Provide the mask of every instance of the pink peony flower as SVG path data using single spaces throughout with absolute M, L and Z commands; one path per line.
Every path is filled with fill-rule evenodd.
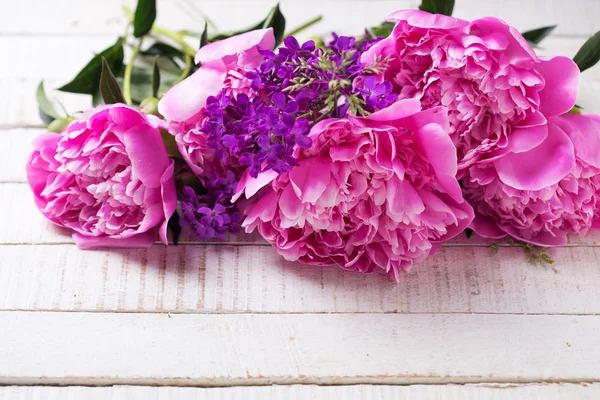
M 532 170 L 538 168 L 554 168 L 561 169 L 565 166 L 571 166 L 569 173 L 557 182 L 550 183 L 537 190 L 523 190 L 506 183 L 492 164 L 481 164 L 471 169 L 469 174 L 463 181 L 463 189 L 465 197 L 474 207 L 476 214 L 472 227 L 479 235 L 490 238 L 499 238 L 508 235 L 520 240 L 543 246 L 555 246 L 567 244 L 567 233 L 585 234 L 590 228 L 600 228 L 600 116 L 566 114 L 549 120 L 549 135 L 543 144 L 528 152 L 513 155 L 507 162 L 507 168 Z M 561 159 L 548 158 L 553 148 L 561 148 L 564 154 L 573 153 L 576 161 L 571 163 L 568 155 Z
M 245 76 L 245 71 L 257 68 L 263 60 L 263 56 L 259 53 L 260 48 L 272 50 L 275 44 L 275 40 L 272 28 L 249 32 L 206 45 L 199 50 L 194 61 L 203 64 L 196 72 L 169 90 L 159 102 L 159 111 L 165 118 L 169 125 L 169 132 L 175 136 L 180 152 L 187 163 L 198 176 L 203 175 L 205 170 L 218 169 L 220 164 L 215 161 L 214 151 L 207 146 L 205 134 L 199 130 L 204 120 L 203 112 L 208 97 L 215 96 L 224 88 L 229 89 L 227 95 L 247 94 L 251 93 L 250 82 Z
M 548 118 L 568 112 L 573 106 L 577 95 L 579 70 L 573 61 L 565 57 L 538 57 L 519 32 L 502 21 L 489 17 L 469 22 L 455 18 L 413 10 L 394 12 L 388 20 L 398 21 L 391 35 L 363 54 L 362 61 L 367 63 L 388 58 L 388 65 L 379 79 L 391 80 L 400 99 L 416 98 L 421 100 L 424 108 L 444 106 L 449 109 L 450 135 L 457 148 L 459 177 L 463 176 L 470 166 L 480 163 L 497 163 L 503 156 L 527 151 L 541 144 L 549 135 Z M 550 168 L 539 171 L 539 180 L 557 181 L 563 178 L 566 171 L 554 171 Z M 509 179 L 514 181 L 527 179 L 526 172 L 514 168 Z M 508 173 L 505 163 L 496 166 L 506 178 Z M 556 158 L 565 156 L 557 153 Z
M 146 247 L 152 245 L 156 239 L 157 230 L 162 241 L 167 244 L 167 221 L 176 209 L 177 201 L 173 176 L 174 166 L 168 156 L 156 123 L 149 121 L 145 115 L 127 105 L 116 104 L 99 107 L 90 111 L 84 119 L 73 121 L 62 134 L 44 133 L 34 141 L 34 150 L 27 163 L 27 176 L 35 197 L 35 203 L 44 216 L 57 225 L 72 229 L 75 242 L 82 248 L 107 247 Z
M 259 201 L 251 208 L 243 224 L 248 232 L 256 229 L 288 260 L 317 265 L 337 264 L 345 269 L 367 273 L 382 268 L 398 279 L 400 269 L 409 269 L 414 262 L 422 260 L 435 251 L 443 241 L 455 236 L 468 226 L 473 217 L 473 210 L 463 198 L 456 177 L 456 150 L 448 135 L 448 121 L 445 110 L 440 107 L 421 112 L 418 100 L 404 100 L 365 118 L 327 119 L 314 126 L 310 134 L 314 144 L 309 150 L 297 150 L 299 165 L 290 172 L 278 175 L 269 170 L 255 179 L 245 175 L 238 186 L 237 198 L 243 193 L 249 198 L 261 189 Z

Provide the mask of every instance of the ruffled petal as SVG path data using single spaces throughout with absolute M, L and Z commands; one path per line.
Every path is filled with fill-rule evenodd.
M 539 92 L 540 100 L 540 111 L 547 116 L 553 116 L 562 114 L 568 112 L 575 104 L 578 94 L 580 71 L 576 64 L 569 58 L 562 56 L 547 58 L 543 57 L 536 69 L 543 75 L 545 82 L 544 88 Z
M 557 183 L 573 170 L 575 163 L 574 149 L 573 144 L 565 132 L 554 123 L 548 122 L 548 137 L 542 144 L 528 151 L 519 153 L 510 153 L 495 161 L 494 165 L 502 182 L 516 189 L 523 190 L 539 190 Z
M 561 116 L 553 117 L 551 121 L 561 127 L 567 134 L 573 142 L 577 158 L 582 160 L 588 164 L 600 169 L 600 117 L 593 115 L 571 114 L 566 114 Z

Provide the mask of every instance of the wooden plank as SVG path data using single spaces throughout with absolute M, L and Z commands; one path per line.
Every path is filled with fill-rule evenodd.
M 121 11 L 122 3 L 134 8 L 135 0 L 106 0 L 101 7 L 95 7 L 93 13 L 83 2 L 72 0 L 41 2 L 34 0 L 23 0 L 19 3 L 7 4 L 8 10 L 0 15 L 0 35 L 37 35 L 41 34 L 68 35 L 88 34 L 103 35 L 120 34 L 126 21 Z M 503 19 L 522 30 L 558 24 L 557 34 L 568 35 L 590 35 L 598 29 L 593 18 L 586 18 L 586 15 L 599 15 L 600 6 L 596 0 L 578 0 L 576 5 L 562 0 L 506 0 L 502 4 L 475 0 L 463 0 L 457 3 L 454 15 L 461 18 L 472 19 L 490 15 Z M 281 6 L 290 27 L 298 26 L 313 15 L 323 14 L 326 18 L 320 25 L 310 30 L 310 34 L 322 33 L 328 30 L 338 30 L 358 33 L 358 28 L 378 23 L 392 11 L 405 8 L 415 8 L 420 4 L 420 0 L 354 0 L 350 2 L 341 0 L 280 0 Z M 271 0 L 243 0 L 243 8 L 239 0 L 212 0 L 204 1 L 182 0 L 172 1 L 162 0 L 158 2 L 159 12 L 158 23 L 174 29 L 200 29 L 202 18 L 197 11 L 202 11 L 223 30 L 231 30 L 244 27 L 262 19 L 273 4 Z M 21 22 L 26 19 L 27 26 Z
M 355 314 L 168 315 L 156 314 L 29 312 L 0 312 L 0 355 L 0 384 L 93 385 L 129 384 L 179 386 L 222 386 L 280 384 L 348 384 L 371 383 L 392 384 L 501 382 L 506 383 L 550 383 L 596 382 L 600 380 L 600 348 L 597 344 L 600 316 L 447 315 Z
M 306 399 L 321 400 L 358 400 L 371 399 L 404 400 L 414 399 L 425 400 L 565 400 L 596 400 L 600 395 L 600 384 L 485 384 L 449 385 L 410 385 L 404 386 L 372 385 L 332 386 L 302 385 L 276 386 L 205 388 L 128 386 L 94 387 L 71 386 L 65 387 L 31 386 L 14 386 L 0 387 L 0 400 L 22 399 L 33 400 L 106 400 L 110 399 L 147 400 L 254 400 L 265 399 L 298 400 Z
M 492 256 L 487 248 L 447 247 L 401 276 L 399 284 L 382 274 L 364 275 L 334 267 L 316 267 L 287 262 L 268 246 L 239 246 L 222 244 L 173 247 L 155 246 L 149 249 L 98 251 L 83 251 L 72 245 L 2 246 L 0 262 L 0 310 L 16 310 L 206 313 L 440 313 L 567 314 L 600 315 L 600 248 L 564 248 L 552 250 L 555 266 L 535 266 L 527 263 L 521 249 L 502 248 L 497 256 Z

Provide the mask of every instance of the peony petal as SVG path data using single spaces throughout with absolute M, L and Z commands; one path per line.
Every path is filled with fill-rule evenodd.
M 429 109 L 414 113 L 412 115 L 404 116 L 402 121 L 403 125 L 401 125 L 416 132 L 421 128 L 429 124 L 434 124 L 439 125 L 446 136 L 449 135 L 450 124 L 446 107 L 434 107 Z
M 361 136 L 356 140 L 348 142 L 340 143 L 330 147 L 329 152 L 330 157 L 334 161 L 348 161 L 354 159 L 358 154 L 361 148 L 366 145 L 370 143 L 369 139 L 365 136 Z
M 244 228 L 250 227 L 247 231 L 249 234 L 254 228 L 255 222 L 259 221 L 262 222 L 268 222 L 272 220 L 277 209 L 277 197 L 276 192 L 270 191 L 262 197 L 256 204 L 252 206 L 242 224 Z
M 523 61 L 537 61 L 539 60 L 532 47 L 518 31 L 501 20 L 493 17 L 485 17 L 471 22 L 468 28 L 470 34 L 482 37 L 486 37 L 489 35 L 498 35 L 500 32 L 508 41 L 508 45 L 502 54 L 511 63 Z
M 379 59 L 384 59 L 389 56 L 393 56 L 396 50 L 394 38 L 391 36 L 387 38 L 380 41 L 366 51 L 361 55 L 361 63 L 366 64 L 371 64 L 375 62 Z
M 148 124 L 137 124 L 123 134 L 123 142 L 132 164 L 132 175 L 140 180 L 148 187 L 160 187 L 162 177 L 170 162 L 166 149 L 158 129 Z
M 415 99 L 405 99 L 396 102 L 389 106 L 364 118 L 367 120 L 374 121 L 394 121 L 399 119 L 404 118 L 421 111 L 421 104 L 419 100 Z
M 548 137 L 548 129 L 547 124 L 543 125 L 523 128 L 521 127 L 515 127 L 510 134 L 508 145 L 508 149 L 514 153 L 518 153 L 530 150 L 539 145 Z
M 373 133 L 375 137 L 375 152 L 376 160 L 379 166 L 389 170 L 394 170 L 394 162 L 396 159 L 396 146 L 394 138 L 391 131 L 382 130 L 384 131 L 374 131 Z
M 431 165 L 440 183 L 444 189 L 455 201 L 462 202 L 462 195 L 460 187 L 456 178 L 457 170 L 457 154 L 456 149 L 446 130 L 444 130 L 439 124 L 432 123 L 419 128 L 415 124 L 414 129 L 415 140 L 421 152 Z M 422 119 L 422 115 L 417 118 Z
M 505 231 L 498 227 L 496 223 L 491 219 L 478 214 L 476 214 L 469 227 L 476 233 L 480 236 L 484 238 L 493 239 L 499 239 L 504 237 L 508 234 Z
M 564 115 L 551 118 L 551 121 L 561 127 L 567 134 L 573 142 L 577 158 L 582 160 L 586 163 L 600 169 L 600 117 L 593 115 L 571 114 L 564 114 Z
M 174 177 L 174 163 L 171 159 L 170 166 L 166 169 L 161 178 L 161 193 L 163 205 L 164 220 L 159 229 L 159 236 L 162 242 L 166 245 L 168 244 L 167 232 L 168 222 L 172 215 L 176 212 L 177 204 L 177 194 Z
M 330 170 L 331 164 L 319 158 L 311 158 L 303 161 L 289 173 L 290 180 L 296 196 L 300 198 L 303 203 L 315 203 L 320 198 L 330 182 L 331 176 Z
M 549 116 L 559 115 L 568 112 L 575 104 L 578 93 L 580 71 L 576 64 L 569 58 L 562 56 L 548 58 L 542 58 L 537 70 L 542 74 L 545 80 L 545 87 L 539 92 L 540 100 L 540 110 L 544 115 Z
M 541 232 L 534 236 L 529 238 L 522 236 L 520 232 L 512 226 L 503 226 L 502 229 L 504 229 L 508 234 L 516 239 L 539 246 L 545 247 L 549 247 L 562 246 L 566 245 L 568 241 L 566 232 L 561 230 L 553 230 L 556 236 L 548 232 Z
M 26 172 L 28 183 L 34 194 L 36 203 L 39 208 L 43 208 L 45 204 L 45 200 L 41 199 L 40 195 L 46 186 L 49 172 L 43 169 L 37 168 L 32 164 L 33 160 L 36 156 L 37 153 L 43 149 L 52 151 L 52 154 L 55 154 L 58 141 L 63 137 L 57 133 L 49 133 L 44 133 L 36 137 L 33 142 L 34 152 L 30 155 L 26 165 Z
M 386 197 L 388 216 L 397 222 L 402 221 L 404 215 L 412 216 L 423 212 L 425 209 L 423 202 L 417 192 L 407 180 L 401 180 L 394 175 L 387 183 L 386 188 L 387 188 Z
M 199 49 L 195 57 L 195 62 L 205 64 L 228 56 L 235 55 L 252 48 L 256 46 L 269 50 L 273 49 L 275 45 L 275 39 L 272 27 L 248 32 L 215 42 L 206 45 Z
M 548 137 L 542 144 L 528 151 L 519 153 L 510 153 L 495 161 L 494 165 L 502 182 L 516 189 L 523 190 L 539 190 L 557 183 L 575 168 L 575 160 L 573 144 L 565 132 L 555 124 L 548 122 Z
M 424 28 L 447 29 L 453 29 L 465 27 L 469 24 L 467 21 L 452 17 L 447 16 L 440 14 L 430 14 L 430 13 L 418 10 L 399 10 L 389 15 L 386 19 L 388 21 L 400 21 L 405 20 L 412 26 Z
M 247 169 L 242 175 L 237 185 L 236 192 L 232 198 L 231 202 L 234 203 L 244 194 L 247 199 L 249 199 L 255 195 L 258 191 L 270 183 L 279 175 L 276 171 L 272 170 L 268 170 L 264 172 L 259 173 L 256 178 L 251 177 Z
M 300 217 L 304 208 L 303 204 L 294 191 L 291 185 L 286 186 L 281 195 L 279 203 L 279 207 L 283 215 L 290 220 L 294 221 Z
M 220 60 L 204 65 L 193 74 L 173 87 L 163 96 L 158 105 L 159 112 L 168 120 L 177 121 L 183 121 L 193 116 L 202 110 L 206 103 L 207 98 L 218 94 L 221 89 L 226 76 L 225 66 Z
M 72 236 L 77 246 L 81 249 L 110 248 L 145 248 L 150 247 L 156 242 L 156 230 L 152 230 L 124 238 L 117 238 L 105 236 L 100 236 L 96 237 L 85 235 L 75 232 L 73 232 Z

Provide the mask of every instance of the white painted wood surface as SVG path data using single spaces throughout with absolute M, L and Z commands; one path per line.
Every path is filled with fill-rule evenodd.
M 389 383 L 394 384 L 430 383 L 528 382 L 594 382 L 600 369 L 600 348 L 597 335 L 600 330 L 600 316 L 545 315 L 539 316 L 528 315 L 362 314 L 220 314 L 176 314 L 53 312 L 6 312 L 0 312 L 4 340 L 0 341 L 0 384 L 28 384 L 73 385 L 83 381 L 95 385 L 132 384 L 150 385 L 233 386 L 237 385 L 314 383 L 321 384 Z
M 487 247 L 449 247 L 402 276 L 399 284 L 380 274 L 366 276 L 332 267 L 316 267 L 287 262 L 268 246 L 222 245 L 156 246 L 148 250 L 81 251 L 73 245 L 11 245 L 2 247 L 0 310 L 33 310 L 204 313 L 232 312 L 241 313 L 351 313 L 462 313 L 519 314 L 600 314 L 600 261 L 598 248 L 580 247 L 557 249 L 553 252 L 555 266 L 536 266 L 526 263 L 521 248 L 502 248 L 497 256 L 492 257 Z
M 178 399 L 307 399 L 600 399 L 600 293 L 600 232 L 584 238 L 572 237 L 568 247 L 550 251 L 556 262 L 554 266 L 534 266 L 526 263 L 521 249 L 506 245 L 493 257 L 485 240 L 459 238 L 446 245 L 437 255 L 404 274 L 399 285 L 382 275 L 366 276 L 333 268 L 317 268 L 285 262 L 258 237 L 242 235 L 225 244 L 189 243 L 192 237 L 184 235 L 185 246 L 174 247 L 156 246 L 148 250 L 79 251 L 66 233 L 44 221 L 34 208 L 23 169 L 32 138 L 42 131 L 33 92 L 42 77 L 49 89 L 65 83 L 86 63 L 92 53 L 107 47 L 124 28 L 120 4 L 134 5 L 135 0 L 106 0 L 101 4 L 72 0 L 22 0 L 3 4 L 0 16 L 0 52 L 12 60 L 0 65 L 0 150 L 0 220 L 4 229 L 0 230 L 0 383 L 11 385 L 75 385 L 66 387 L 30 386 L 0 387 L 0 399 Z M 457 0 L 455 15 L 469 19 L 494 14 L 522 30 L 558 23 L 557 32 L 543 42 L 542 54 L 573 56 L 586 37 L 599 29 L 600 2 L 596 0 L 508 0 L 499 4 L 474 0 Z M 305 33 L 304 37 L 332 30 L 350 34 L 378 21 L 393 9 L 418 6 L 419 0 L 281 0 L 290 29 L 320 13 L 325 20 Z M 274 0 L 159 0 L 159 24 L 198 30 L 197 7 L 222 28 L 237 28 L 262 18 Z M 583 73 L 579 102 L 589 112 L 600 113 L 600 66 Z M 85 97 L 50 91 L 72 111 L 90 104 Z M 245 386 L 203 389 L 175 387 L 116 386 L 92 388 L 76 385 L 108 385 Z M 294 383 L 317 384 L 405 384 L 409 386 L 287 386 Z M 286 386 L 247 386 L 278 383 Z

